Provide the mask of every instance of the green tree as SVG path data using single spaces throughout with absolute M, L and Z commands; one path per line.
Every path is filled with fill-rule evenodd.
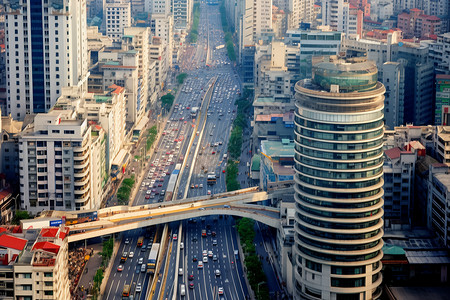
M 162 106 L 168 110 L 170 109 L 173 104 L 175 97 L 170 93 L 167 94 L 161 97 Z
M 183 84 L 185 79 L 187 78 L 188 74 L 186 73 L 181 73 L 176 77 L 178 84 L 182 85 L 180 84 Z
M 20 220 L 26 219 L 30 219 L 31 217 L 27 211 L 23 211 L 19 210 L 17 211 L 16 211 L 12 219 L 11 224 L 15 225 L 19 225 L 20 224 Z

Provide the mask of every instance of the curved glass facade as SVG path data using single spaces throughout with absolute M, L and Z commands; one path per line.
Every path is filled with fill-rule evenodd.
M 349 294 L 362 294 L 363 299 L 372 299 L 380 283 L 378 266 L 382 257 L 383 195 L 382 185 L 383 163 L 383 119 L 384 86 L 377 81 L 376 65 L 371 62 L 336 64 L 328 62 L 315 65 L 313 81 L 303 80 L 296 84 L 295 149 L 296 232 L 296 261 L 299 265 L 295 270 L 296 285 L 301 288 L 297 299 L 311 295 L 308 291 L 321 291 L 320 299 L 330 299 L 341 293 L 344 287 Z M 322 283 L 312 280 L 308 274 L 309 270 L 308 266 L 315 265 L 314 272 L 320 272 Z M 353 275 L 358 273 L 372 275 L 367 277 L 378 279 L 374 281 L 355 279 Z M 339 84 L 339 93 L 330 93 L 329 89 L 332 84 Z M 339 279 L 330 275 L 339 273 Z M 322 284 L 327 282 L 329 286 Z

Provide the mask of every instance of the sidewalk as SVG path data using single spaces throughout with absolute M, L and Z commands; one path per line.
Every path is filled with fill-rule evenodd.
M 72 297 L 72 299 L 87 299 L 89 293 L 92 286 L 94 276 L 101 265 L 102 258 L 99 254 L 102 250 L 102 244 L 96 244 L 88 249 L 88 254 L 92 250 L 93 252 L 86 264 L 79 281 L 76 291 Z

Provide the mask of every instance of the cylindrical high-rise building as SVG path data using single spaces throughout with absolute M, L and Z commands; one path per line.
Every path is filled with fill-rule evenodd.
M 365 300 L 378 298 L 381 293 L 380 285 L 382 280 L 381 271 L 383 224 L 383 148 L 383 113 L 385 88 L 377 79 L 377 69 L 375 63 L 358 59 L 340 59 L 333 57 L 325 59 L 313 65 L 313 78 L 300 81 L 295 85 L 296 97 L 295 134 L 295 198 L 296 202 L 294 291 L 295 299 L 326 299 Z

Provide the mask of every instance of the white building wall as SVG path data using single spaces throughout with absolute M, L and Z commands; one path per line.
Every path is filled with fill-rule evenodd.
M 121 41 L 123 34 L 124 28 L 131 27 L 131 3 L 118 0 L 110 3 L 106 3 L 105 9 L 106 27 L 106 35 L 116 42 Z

